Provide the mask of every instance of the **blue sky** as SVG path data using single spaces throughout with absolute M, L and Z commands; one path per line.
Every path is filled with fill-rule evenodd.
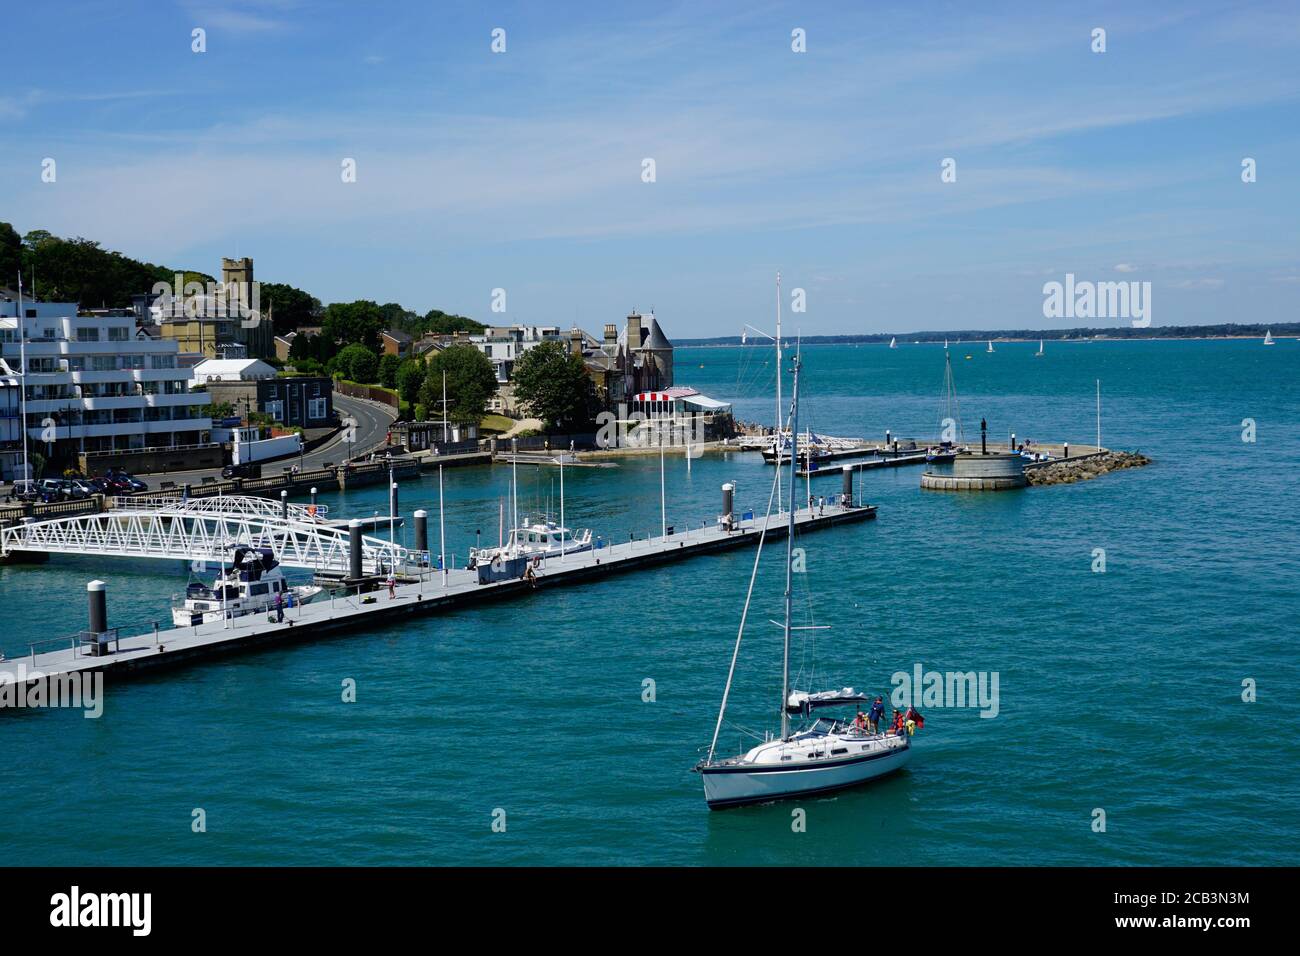
M 1153 325 L 1300 319 L 1300 9 L 1293 3 L 536 3 L 522 4 L 276 0 L 58 0 L 8 9 L 5 82 L 0 89 L 0 221 L 92 238 L 137 258 L 217 272 L 221 255 L 253 255 L 258 279 L 299 285 L 327 302 L 365 297 L 498 321 L 599 327 L 653 306 L 671 338 L 738 333 L 744 322 L 771 328 L 774 272 L 807 293 L 807 313 L 787 316 L 787 328 L 809 334 L 963 328 L 1037 328 L 1080 324 L 1042 317 L 1043 282 L 1064 279 L 1151 281 Z M 41 183 L 41 160 L 57 160 L 57 183 Z M 1258 182 L 1241 182 L 1242 158 L 1257 160 Z M 505 315 L 488 311 L 496 287 L 507 290 Z M 957 160 L 957 182 L 940 182 L 943 158 Z M 193 28 L 207 30 L 207 53 L 191 52 Z M 341 183 L 342 159 L 356 159 L 357 182 Z M 491 53 L 491 30 L 506 30 L 506 53 Z M 792 29 L 806 30 L 807 53 L 791 52 Z M 1106 29 L 1106 53 L 1091 52 L 1093 28 Z M 656 160 L 657 182 L 641 182 L 643 158 Z

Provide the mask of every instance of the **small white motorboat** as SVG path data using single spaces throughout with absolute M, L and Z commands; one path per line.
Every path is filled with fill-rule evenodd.
M 575 532 L 550 520 L 530 522 L 526 517 L 519 527 L 512 529 L 504 543 L 494 547 L 471 548 L 469 554 L 469 568 L 473 569 L 482 564 L 489 564 L 498 557 L 504 560 L 522 557 L 543 559 L 588 551 L 592 548 L 592 532 L 586 529 Z
M 189 584 L 183 597 L 178 597 L 173 604 L 172 614 L 174 626 L 186 627 L 275 609 L 278 597 L 282 607 L 309 603 L 324 591 L 323 587 L 313 585 L 292 586 L 286 579 L 270 548 L 236 546 L 230 568 L 223 567 L 220 575 L 210 588 L 198 582 Z

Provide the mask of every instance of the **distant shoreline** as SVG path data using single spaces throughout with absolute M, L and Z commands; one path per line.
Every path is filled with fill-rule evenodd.
M 990 340 L 996 343 L 1011 343 L 1043 341 L 1078 343 L 1101 341 L 1139 341 L 1262 340 L 1270 331 L 1275 339 L 1300 338 L 1300 323 L 1284 323 L 1273 325 L 1228 325 L 1201 327 L 1171 327 L 1147 329 L 1083 329 L 1024 331 L 1020 330 L 893 333 L 876 333 L 802 336 L 802 344 L 886 344 L 895 339 L 899 345 L 916 344 L 982 345 Z M 771 347 L 771 339 L 743 342 L 740 336 L 720 336 L 705 338 L 676 339 L 676 345 L 684 347 Z M 794 337 L 782 337 L 794 342 Z

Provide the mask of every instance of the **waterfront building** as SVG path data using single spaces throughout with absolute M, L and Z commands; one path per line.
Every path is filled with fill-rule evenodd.
M 25 424 L 30 449 L 50 459 L 71 463 L 79 453 L 135 452 L 148 449 L 206 444 L 211 422 L 203 411 L 209 400 L 204 391 L 191 391 L 192 370 L 179 363 L 179 343 L 138 335 L 132 310 L 102 311 L 94 316 L 80 313 L 75 303 L 34 302 L 25 298 L 20 319 L 16 294 L 0 288 L 0 356 L 8 372 L 0 369 L 0 414 L 12 408 L 19 419 L 5 418 L 0 438 L 5 453 L 0 465 L 7 479 L 20 467 L 22 438 L 21 423 L 22 387 L 26 392 Z M 25 350 L 27 368 L 23 370 L 21 357 Z
M 659 391 L 640 392 L 633 395 L 630 410 L 644 417 L 651 435 L 657 435 L 661 428 L 668 434 L 680 432 L 710 440 L 730 436 L 734 430 L 732 405 L 709 397 L 688 386 L 675 386 Z
M 402 446 L 409 452 L 423 451 L 441 445 L 476 441 L 479 436 L 477 423 L 445 422 L 440 421 L 395 422 L 389 433 L 389 444 Z
M 634 309 L 627 317 L 621 333 L 613 323 L 604 325 L 603 338 L 599 340 L 583 334 L 582 355 L 604 409 L 614 410 L 638 393 L 664 390 L 672 387 L 674 382 L 674 347 L 663 332 L 653 312 L 645 317 Z

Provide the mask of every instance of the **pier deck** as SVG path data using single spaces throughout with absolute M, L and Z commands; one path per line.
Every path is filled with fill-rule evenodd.
M 927 455 L 924 451 L 917 453 L 909 453 L 879 458 L 868 458 L 858 461 L 841 461 L 830 465 L 811 469 L 799 469 L 796 474 L 800 478 L 815 477 L 830 475 L 841 475 L 843 467 L 849 467 L 856 471 L 920 464 L 925 464 Z
M 423 580 L 398 586 L 391 600 L 386 590 L 318 598 L 314 603 L 286 610 L 284 623 L 271 623 L 263 613 L 217 622 L 124 637 L 104 656 L 92 656 L 70 648 L 0 661 L 0 685 L 77 673 L 103 672 L 116 678 L 152 668 L 191 662 L 264 645 L 306 640 L 334 631 L 358 632 L 370 624 L 382 627 L 415 614 L 435 613 L 447 608 L 515 596 L 725 550 L 755 545 L 761 534 L 763 518 L 739 522 L 731 532 L 718 525 L 681 531 L 666 536 L 615 544 L 598 550 L 545 560 L 537 570 L 534 585 L 523 579 L 479 584 L 475 571 L 456 569 L 446 572 L 426 571 Z M 836 503 L 819 510 L 798 510 L 795 517 L 796 530 L 809 531 L 875 518 L 876 506 L 844 507 Z M 785 537 L 787 517 L 773 514 L 768 523 L 768 537 L 774 541 Z

